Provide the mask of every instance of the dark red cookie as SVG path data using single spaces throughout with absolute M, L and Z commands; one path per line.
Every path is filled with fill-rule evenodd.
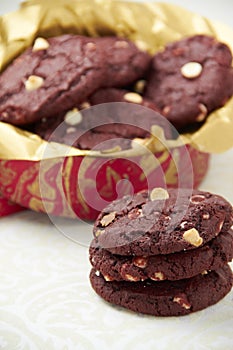
M 114 37 L 92 38 L 70 35 L 64 35 L 62 36 L 48 39 L 45 46 L 35 43 L 34 47 L 27 50 L 12 63 L 0 76 L 0 120 L 14 124 L 22 125 L 34 122 L 44 117 L 50 117 L 66 111 L 72 108 L 75 104 L 83 102 L 88 96 L 100 87 L 109 86 L 123 86 L 127 83 L 135 81 L 144 74 L 148 67 L 150 60 L 150 56 L 146 53 L 141 51 L 132 43 L 127 40 Z
M 201 246 L 208 242 L 218 235 L 221 230 L 227 232 L 232 225 L 233 219 L 233 212 L 231 204 L 221 197 L 204 191 L 180 189 L 169 189 L 167 190 L 156 188 L 149 193 L 146 191 L 141 192 L 132 197 L 127 195 L 121 199 L 114 201 L 103 210 L 96 220 L 93 232 L 98 242 L 99 246 L 109 251 L 114 254 L 125 255 L 147 256 L 161 254 L 168 254 L 196 248 Z
M 104 249 L 99 248 L 96 240 L 93 240 L 90 249 L 90 261 L 95 270 L 99 271 L 106 281 L 122 281 L 122 280 L 135 282 L 150 279 L 157 281 L 166 280 L 178 280 L 192 277 L 199 274 L 204 273 L 211 270 L 215 270 L 222 267 L 233 259 L 233 231 L 231 230 L 225 233 L 223 232 L 211 241 L 199 248 L 183 252 L 164 255 L 157 255 L 146 257 L 140 256 L 126 256 L 114 255 Z
M 120 282 L 106 282 L 103 277 L 99 273 L 92 269 L 90 276 L 91 284 L 96 293 L 106 301 L 133 311 L 140 313 L 158 316 L 179 316 L 189 314 L 203 309 L 216 303 L 229 293 L 232 287 L 232 272 L 229 266 L 227 265 L 222 268 L 204 275 L 198 275 L 189 279 L 185 279 L 177 281 L 166 281 L 156 282 L 149 280 L 142 282 L 135 282 L 133 283 L 124 281 Z
M 158 113 L 153 103 L 143 98 L 140 95 L 124 90 L 109 88 L 99 90 L 90 97 L 88 101 L 78 106 L 77 111 L 68 112 L 68 116 L 74 115 L 74 121 L 66 115 L 62 114 L 53 118 L 48 118 L 40 120 L 35 126 L 35 132 L 43 138 L 47 140 L 63 143 L 82 149 L 91 149 L 96 146 L 99 149 L 109 149 L 117 146 L 123 149 L 131 148 L 131 140 L 135 138 L 143 138 L 150 137 L 151 126 L 158 126 L 162 128 L 167 138 L 172 138 L 172 128 L 165 118 Z M 86 108 L 95 105 L 104 104 L 104 106 L 87 110 Z M 128 102 L 124 104 L 109 104 L 109 102 Z M 80 116 L 79 120 L 75 124 L 75 114 Z M 112 141 L 106 142 L 108 140 Z
M 134 137 L 143 138 L 148 136 L 152 125 L 160 126 L 164 131 L 165 136 L 168 138 L 172 138 L 171 126 L 161 114 L 156 105 L 151 101 L 141 96 L 140 94 L 121 89 L 109 88 L 105 89 L 100 89 L 88 98 L 91 105 L 97 105 L 105 103 L 120 102 L 125 102 L 130 103 L 120 109 L 115 111 L 114 106 L 112 108 L 109 113 L 109 120 L 104 121 L 106 124 L 96 128 L 97 131 L 106 133 L 113 132 L 120 136 Z M 154 111 L 154 113 L 141 108 L 132 108 L 132 103 L 139 106 L 145 107 Z
M 191 123 L 204 121 L 210 112 L 224 105 L 228 99 L 232 96 L 233 90 L 233 74 L 231 66 L 232 62 L 232 55 L 230 49 L 224 44 L 217 41 L 211 37 L 203 35 L 195 35 L 167 45 L 164 51 L 155 55 L 152 61 L 152 67 L 148 77 L 148 81 L 146 86 L 145 97 L 150 98 L 161 109 L 163 114 L 178 130 Z

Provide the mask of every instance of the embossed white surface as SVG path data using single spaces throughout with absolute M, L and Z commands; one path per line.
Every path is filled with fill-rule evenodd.
M 88 253 L 86 247 L 73 242 L 62 235 L 45 215 L 27 211 L 0 220 L 0 350 L 88 350 L 97 349 L 130 350 L 153 349 L 228 350 L 233 349 L 233 291 L 218 304 L 207 309 L 189 316 L 177 318 L 161 318 L 138 315 L 110 305 L 101 300 L 91 289 L 88 278 L 90 267 L 88 260 Z M 224 195 L 227 199 L 233 203 L 233 149 L 223 154 L 212 157 L 210 172 L 200 188 Z M 211 15 L 212 5 L 215 10 L 217 2 L 219 8 L 219 18 L 223 20 L 224 13 L 229 24 L 229 14 L 233 8 L 233 2 L 227 1 L 216 2 L 204 0 L 191 4 L 193 10 L 198 10 L 201 3 L 200 12 L 216 18 L 218 14 L 216 10 Z M 74 232 L 74 237 L 79 236 L 81 241 L 87 244 L 91 236 L 91 226 L 83 223 L 71 223 L 70 230 Z M 4 1 L 0 0 L 0 11 L 12 10 L 18 1 Z M 176 0 L 171 2 L 177 3 L 190 8 L 190 3 Z M 67 228 L 68 224 L 64 219 L 56 223 Z

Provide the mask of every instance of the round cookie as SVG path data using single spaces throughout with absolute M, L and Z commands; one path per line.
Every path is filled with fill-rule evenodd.
M 176 281 L 168 281 L 156 282 L 149 280 L 142 282 L 137 282 L 133 283 L 124 281 L 120 282 L 106 282 L 99 273 L 92 269 L 90 276 L 91 284 L 96 293 L 106 301 L 133 311 L 140 313 L 158 316 L 179 316 L 189 314 L 203 309 L 218 302 L 232 289 L 232 272 L 229 266 L 227 265 L 222 268 L 204 275 L 200 275 L 187 279 Z
M 155 188 L 150 193 L 143 191 L 133 196 L 126 196 L 118 200 L 114 201 L 103 210 L 98 217 L 95 223 L 93 231 L 99 246 L 114 254 L 125 255 L 147 256 L 161 254 L 167 254 L 196 248 L 205 244 L 218 235 L 221 230 L 227 232 L 232 225 L 233 219 L 233 210 L 231 204 L 220 196 L 203 191 L 182 189 L 170 189 L 166 190 L 159 188 Z
M 17 125 L 23 125 L 32 123 L 44 117 L 50 117 L 67 111 L 73 107 L 75 103 L 81 103 L 98 88 L 108 86 L 122 86 L 135 81 L 142 76 L 148 68 L 151 58 L 146 52 L 141 51 L 131 42 L 125 39 L 114 37 L 92 38 L 74 35 L 63 35 L 46 40 L 39 38 L 35 41 L 34 46 L 28 49 L 11 63 L 0 76 L 0 120 Z
M 211 37 L 203 35 L 195 35 L 167 45 L 163 51 L 155 55 L 152 61 L 152 67 L 148 75 L 148 80 L 146 86 L 145 97 L 151 99 L 161 109 L 163 114 L 178 130 L 190 124 L 204 121 L 210 112 L 224 105 L 228 99 L 232 96 L 233 90 L 233 86 L 232 55 L 230 49 L 224 44 Z
M 135 282 L 150 279 L 155 281 L 168 280 L 178 280 L 193 277 L 193 276 L 223 267 L 226 263 L 231 261 L 233 257 L 233 231 L 231 230 L 228 232 L 223 232 L 211 241 L 199 248 L 183 252 L 164 255 L 156 255 L 147 257 L 139 256 L 127 256 L 114 255 L 104 249 L 99 248 L 95 239 L 90 246 L 90 261 L 95 270 L 99 271 L 106 281 L 122 281 L 122 280 Z
M 46 140 L 60 143 L 64 144 L 83 150 L 92 150 L 92 149 L 104 151 L 105 150 L 115 149 L 122 150 L 130 149 L 132 144 L 132 140 L 128 138 L 121 137 L 119 141 L 119 135 L 110 132 L 108 133 L 98 133 L 92 130 L 87 131 L 81 127 L 83 125 L 71 125 L 64 122 L 64 115 L 61 119 L 49 118 L 44 121 L 38 122 L 34 128 L 34 132 Z
M 155 125 L 161 127 L 164 131 L 165 137 L 172 138 L 172 131 L 170 123 L 162 116 L 158 113 L 156 108 L 153 103 L 141 97 L 140 95 L 123 90 L 112 88 L 106 88 L 99 90 L 88 98 L 89 99 L 72 110 L 52 118 L 44 118 L 40 121 L 36 123 L 34 129 L 36 133 L 46 140 L 54 141 L 67 144 L 82 149 L 92 149 L 95 147 L 102 150 L 117 147 L 123 150 L 131 148 L 131 140 L 135 138 L 145 138 L 150 136 L 151 127 Z M 105 104 L 111 102 L 132 102 L 125 104 Z M 89 107 L 105 103 L 103 106 L 86 110 Z M 137 109 L 137 105 L 143 106 Z
M 122 102 L 130 103 L 121 108 L 114 110 L 114 114 L 112 114 L 110 109 L 109 116 L 109 120 L 102 120 L 107 123 L 96 128 L 96 132 L 106 133 L 113 132 L 120 136 L 124 136 L 132 138 L 136 137 L 141 138 L 149 137 L 149 131 L 151 130 L 151 126 L 156 125 L 161 127 L 164 131 L 165 136 L 168 138 L 172 138 L 172 132 L 170 123 L 161 115 L 160 111 L 154 103 L 148 99 L 144 98 L 140 94 L 122 89 L 108 88 L 100 89 L 90 96 L 88 101 L 89 101 L 91 105 L 97 105 L 105 103 Z M 150 109 L 155 112 L 151 112 L 146 109 L 138 108 L 132 108 L 131 103 Z

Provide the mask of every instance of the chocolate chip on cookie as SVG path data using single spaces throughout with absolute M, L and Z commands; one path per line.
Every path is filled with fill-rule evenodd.
M 96 231 L 103 228 L 101 221 L 103 217 L 113 212 L 115 213 L 115 220 L 106 226 L 104 232 L 97 238 L 99 246 L 114 254 L 126 255 L 147 256 L 162 254 L 168 254 L 196 248 L 205 244 L 211 240 L 219 234 L 221 230 L 227 232 L 230 228 L 233 222 L 233 212 L 231 204 L 220 196 L 206 192 L 197 190 L 173 189 L 155 189 L 149 193 L 147 191 L 136 194 L 133 198 L 127 196 L 113 202 L 104 209 L 97 219 L 94 229 L 94 236 Z M 136 210 L 140 210 L 140 215 L 136 216 L 132 219 L 129 215 Z
M 231 66 L 232 62 L 232 55 L 230 49 L 224 44 L 211 37 L 204 35 L 195 35 L 167 45 L 164 51 L 156 54 L 152 61 L 152 67 L 148 75 L 148 80 L 146 86 L 145 97 L 152 99 L 157 106 L 161 109 L 163 114 L 178 130 L 189 124 L 203 122 L 210 113 L 218 108 L 223 106 L 233 93 L 233 71 Z
M 95 270 L 98 270 L 104 276 L 108 275 L 113 280 L 120 281 L 124 280 L 129 282 L 129 276 L 137 281 L 143 281 L 149 279 L 157 281 L 164 280 L 178 280 L 186 278 L 190 278 L 205 271 L 215 270 L 222 267 L 233 259 L 233 231 L 231 230 L 228 232 L 221 232 L 218 236 L 201 247 L 183 252 L 180 252 L 168 254 L 162 254 L 150 256 L 125 256 L 115 255 L 104 249 L 99 247 L 98 242 L 95 238 L 90 247 L 90 261 Z
M 37 38 L 33 47 L 28 49 L 13 62 L 0 76 L 0 120 L 17 125 L 29 124 L 46 117 L 50 117 L 67 111 L 83 101 L 98 88 L 108 86 L 122 86 L 132 83 L 143 76 L 150 63 L 150 56 L 145 52 L 139 50 L 132 42 L 115 37 L 91 38 L 72 35 L 65 35 L 48 39 Z
M 179 316 L 189 314 L 205 308 L 216 303 L 226 295 L 232 289 L 232 272 L 229 266 L 224 267 L 206 274 L 200 274 L 194 277 L 177 281 L 153 281 L 149 280 L 137 282 L 115 281 L 107 280 L 96 270 L 92 269 L 90 276 L 91 285 L 98 295 L 108 302 L 139 313 L 147 314 L 157 316 Z

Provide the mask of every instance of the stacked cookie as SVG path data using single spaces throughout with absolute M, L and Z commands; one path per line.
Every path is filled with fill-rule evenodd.
M 233 212 L 231 204 L 220 196 L 197 190 L 171 189 L 167 190 L 156 188 L 149 193 L 146 191 L 138 193 L 132 198 L 128 196 L 113 202 L 101 213 L 95 223 L 94 232 L 95 237 L 90 246 L 90 261 L 93 267 L 90 275 L 90 279 L 93 289 L 104 299 L 109 302 L 137 312 L 160 316 L 174 316 L 188 314 L 205 308 L 219 301 L 231 290 L 233 281 L 231 269 L 228 264 L 233 258 L 233 232 L 231 228 L 233 221 Z

